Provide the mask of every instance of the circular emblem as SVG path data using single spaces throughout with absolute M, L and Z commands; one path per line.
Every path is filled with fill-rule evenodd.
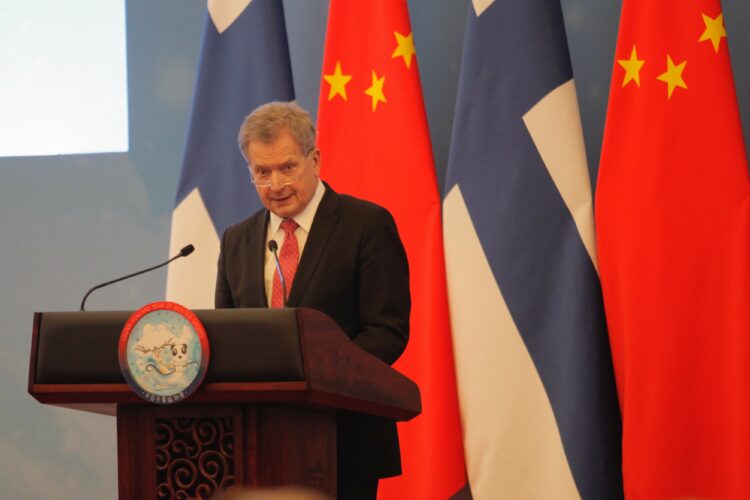
M 147 401 L 159 404 L 171 404 L 182 400 L 190 395 L 198 388 L 206 373 L 210 354 L 207 336 L 204 328 L 195 314 L 188 309 L 176 303 L 163 301 L 148 304 L 132 314 L 126 323 L 120 336 L 118 350 L 120 367 L 126 381 L 136 393 Z

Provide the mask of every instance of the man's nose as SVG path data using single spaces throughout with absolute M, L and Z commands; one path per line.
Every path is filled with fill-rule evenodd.
M 275 191 L 279 191 L 285 188 L 285 184 L 287 180 L 284 175 L 276 171 L 272 171 L 270 181 L 271 185 L 270 188 Z

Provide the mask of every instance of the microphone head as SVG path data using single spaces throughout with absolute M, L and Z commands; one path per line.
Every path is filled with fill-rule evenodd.
M 181 249 L 180 254 L 180 256 L 184 257 L 190 255 L 195 249 L 194 245 L 190 244 Z
M 268 247 L 271 252 L 275 253 L 278 249 L 278 245 L 276 241 L 272 239 L 268 243 Z

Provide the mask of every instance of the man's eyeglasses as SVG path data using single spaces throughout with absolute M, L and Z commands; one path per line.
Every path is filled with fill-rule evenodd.
M 258 187 L 265 188 L 269 188 L 275 185 L 282 187 L 290 185 L 297 181 L 304 171 L 304 167 L 299 164 L 291 163 L 274 168 L 262 168 L 254 169 L 250 165 L 251 182 Z M 306 157 L 315 149 L 313 148 L 304 156 Z
M 303 169 L 298 164 L 292 165 L 285 165 L 279 168 L 270 169 L 260 169 L 257 171 L 251 170 L 251 182 L 258 187 L 269 188 L 275 184 L 282 187 L 290 185 L 299 179 Z

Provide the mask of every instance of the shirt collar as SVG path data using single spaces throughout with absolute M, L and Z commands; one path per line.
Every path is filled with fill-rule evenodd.
M 326 189 L 323 182 L 319 179 L 317 187 L 313 197 L 303 211 L 292 218 L 302 229 L 309 233 L 313 221 L 319 205 L 322 199 Z M 271 235 L 275 234 L 278 230 L 281 223 L 284 219 L 272 212 L 270 214 L 269 226 Z

